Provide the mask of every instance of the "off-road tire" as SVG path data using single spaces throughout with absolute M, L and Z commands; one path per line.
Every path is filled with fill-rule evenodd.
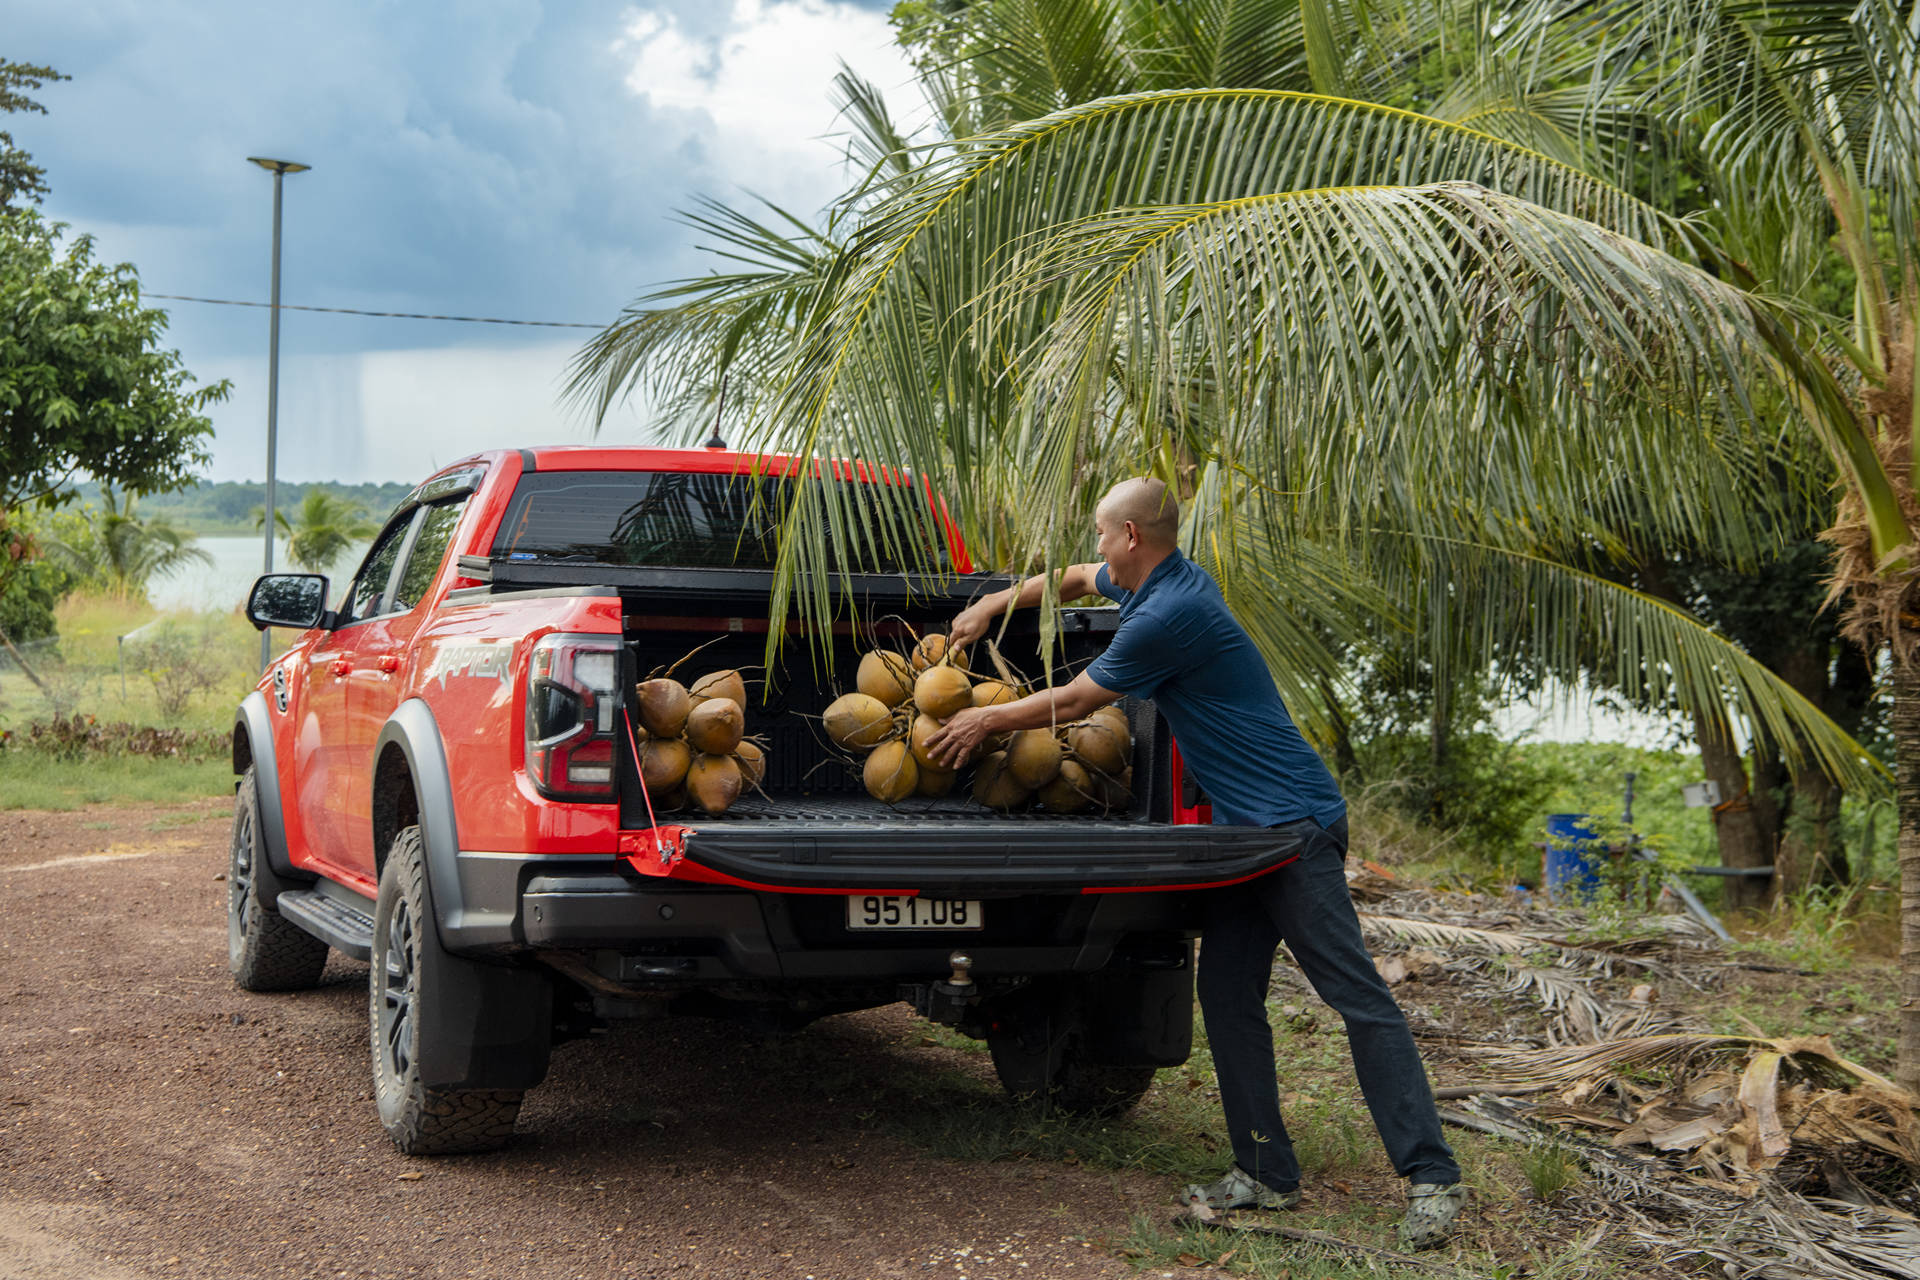
M 261 869 L 267 857 L 254 768 L 249 765 L 237 790 L 227 875 L 230 972 L 238 986 L 248 991 L 267 992 L 311 989 L 319 984 L 327 960 L 328 946 L 291 923 L 262 901 L 260 894 Z
M 407 827 L 396 835 L 381 874 L 375 909 L 369 988 L 369 1013 L 375 1098 L 381 1122 L 398 1149 L 409 1156 L 480 1152 L 499 1148 L 512 1137 L 523 1091 L 429 1088 L 420 1081 L 422 1002 L 436 1000 L 435 975 L 441 956 L 427 881 L 423 841 L 418 827 Z
M 1155 1074 L 1155 1067 L 1111 1066 L 1088 1062 L 1083 1038 L 1076 1028 L 1045 1038 L 1031 1032 L 1024 1037 L 1009 1030 L 987 1036 L 990 1053 L 1003 1089 L 1017 1102 L 1039 1102 L 1055 1110 L 1089 1118 L 1110 1119 L 1131 1110 L 1151 1087 Z

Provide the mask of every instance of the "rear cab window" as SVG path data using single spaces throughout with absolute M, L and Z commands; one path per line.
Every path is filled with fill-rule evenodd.
M 765 570 L 775 567 L 780 516 L 789 500 L 789 482 L 781 478 L 666 472 L 534 472 L 521 477 L 498 532 L 490 555 L 505 561 L 567 561 L 610 565 Z M 895 502 L 912 511 L 925 556 L 901 546 L 881 564 L 861 563 L 851 566 L 863 572 L 948 571 L 951 562 L 930 510 L 909 487 L 819 480 L 830 541 L 861 547 L 882 502 Z

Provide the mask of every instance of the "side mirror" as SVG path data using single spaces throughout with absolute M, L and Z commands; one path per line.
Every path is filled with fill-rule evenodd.
M 328 580 L 325 576 L 312 574 L 268 574 L 257 578 L 246 605 L 246 617 L 258 629 L 280 627 L 304 630 L 322 625 L 325 620 Z

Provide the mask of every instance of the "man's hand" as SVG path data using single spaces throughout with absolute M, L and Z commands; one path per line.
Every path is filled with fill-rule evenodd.
M 950 643 L 956 647 L 966 647 L 986 635 L 996 615 L 1005 611 L 1005 604 L 1003 599 L 997 608 L 984 599 L 975 603 L 955 617 L 950 628 Z
M 946 769 L 956 769 L 971 759 L 981 744 L 993 731 L 990 721 L 992 708 L 964 708 L 956 713 L 936 732 L 927 739 L 927 752 Z

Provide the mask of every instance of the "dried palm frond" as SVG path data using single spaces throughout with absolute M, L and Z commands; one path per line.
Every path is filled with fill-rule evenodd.
M 1594 996 L 1584 980 L 1567 968 L 1524 965 L 1502 961 L 1500 965 L 1508 980 L 1499 987 L 1506 994 L 1527 994 L 1538 1000 L 1549 1016 L 1549 1035 L 1558 1043 L 1589 1043 L 1597 1039 L 1609 1013 L 1605 1004 Z
M 1820 1204 L 1775 1191 L 1757 1197 L 1749 1205 L 1737 1207 L 1717 1235 L 1694 1246 L 1695 1255 L 1729 1264 L 1729 1273 L 1783 1280 L 1920 1280 L 1920 1225 L 1831 1200 Z
M 1652 959 L 1571 943 L 1543 934 L 1462 925 L 1409 916 L 1362 912 L 1358 914 L 1364 934 L 1418 944 L 1503 954 L 1523 954 L 1534 951 L 1556 951 L 1567 957 L 1576 957 L 1610 974 L 1614 964 L 1625 963 L 1646 971 L 1665 972 L 1664 966 Z
M 1674 1033 L 1543 1049 L 1488 1048 L 1477 1055 L 1498 1083 L 1571 1086 L 1589 1078 L 1633 1071 L 1655 1071 L 1683 1067 L 1693 1061 L 1715 1055 L 1743 1055 L 1757 1049 L 1780 1053 L 1812 1076 L 1843 1081 L 1849 1079 L 1872 1086 L 1910 1107 L 1920 1106 L 1920 1100 L 1876 1072 L 1838 1055 L 1827 1037 L 1768 1038 L 1757 1036 Z

